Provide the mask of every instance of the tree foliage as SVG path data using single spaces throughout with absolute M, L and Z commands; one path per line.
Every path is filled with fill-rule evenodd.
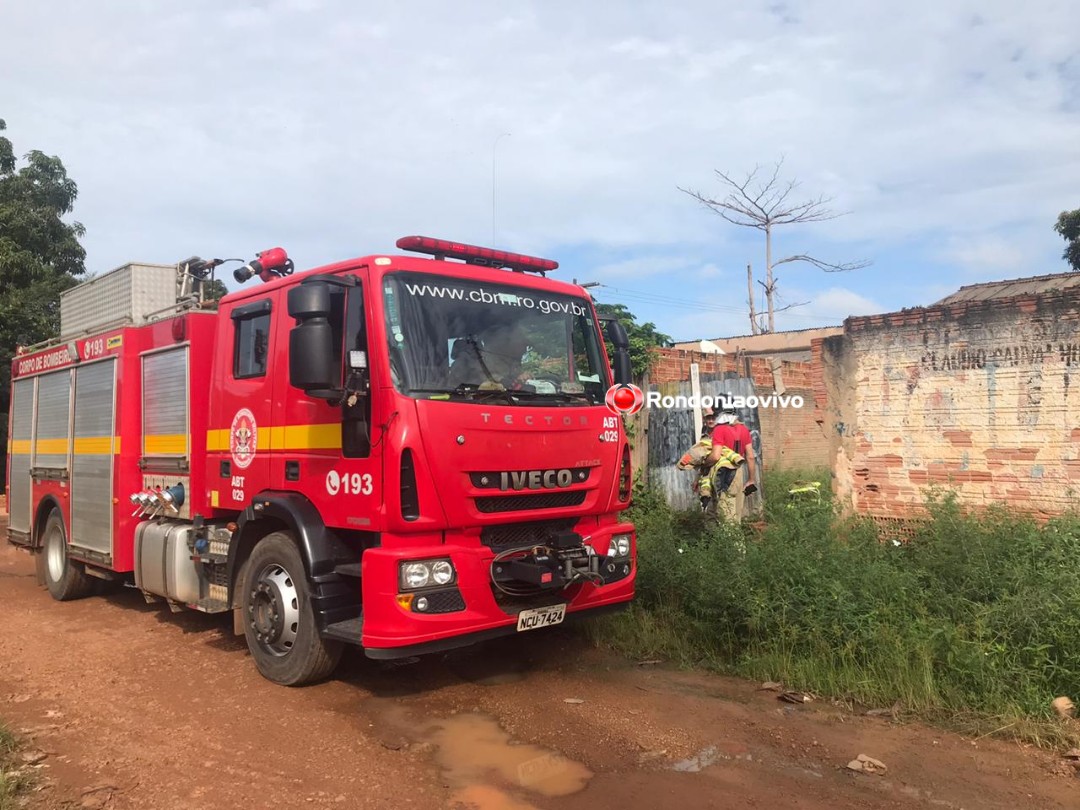
M 10 398 L 10 367 L 16 346 L 30 344 L 55 336 L 59 326 L 59 294 L 74 285 L 85 272 L 85 252 L 79 241 L 84 234 L 84 227 L 78 222 L 65 222 L 64 217 L 72 211 L 77 195 L 77 185 L 69 177 L 60 158 L 35 150 L 26 154 L 20 167 L 12 142 L 0 134 L 0 418 L 0 431 L 6 438 L 7 416 Z M 0 119 L 0 133 L 7 129 L 5 122 Z
M 632 371 L 635 378 L 640 378 L 650 367 L 656 348 L 671 346 L 673 341 L 671 337 L 659 331 L 652 322 L 640 324 L 624 304 L 597 304 L 596 308 L 599 315 L 606 318 L 612 318 L 621 322 L 626 330 L 629 338 Z M 613 356 L 614 348 L 609 341 L 607 348 L 609 356 Z
M 204 300 L 209 301 L 217 302 L 228 293 L 228 289 L 220 279 L 216 278 L 203 282 L 203 288 Z
M 1060 214 L 1054 229 L 1066 240 L 1067 244 L 1063 254 L 1063 259 L 1076 271 L 1080 271 L 1080 209 L 1065 211 Z

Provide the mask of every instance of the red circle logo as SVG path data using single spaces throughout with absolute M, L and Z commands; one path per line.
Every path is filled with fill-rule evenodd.
M 623 383 L 613 386 L 608 389 L 605 399 L 608 409 L 614 413 L 631 415 L 636 413 L 643 407 L 645 400 L 642 390 L 635 385 Z

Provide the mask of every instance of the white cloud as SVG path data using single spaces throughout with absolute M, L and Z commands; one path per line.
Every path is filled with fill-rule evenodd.
M 603 264 L 589 270 L 587 274 L 597 279 L 614 283 L 624 280 L 638 279 L 651 276 L 677 274 L 685 273 L 692 260 L 684 256 L 649 255 Z
M 1016 243 L 995 235 L 971 235 L 950 238 L 942 254 L 944 259 L 958 264 L 972 272 L 996 271 L 1021 273 L 1030 270 L 1030 256 Z
M 1046 255 L 1056 212 L 1076 206 L 1080 175 L 1080 83 L 1076 72 L 1080 5 L 1070 0 L 913 2 L 900 14 L 888 4 L 809 0 L 795 12 L 734 2 L 662 4 L 524 2 L 511 9 L 492 0 L 470 4 L 268 0 L 255 4 L 195 0 L 179 5 L 55 1 L 9 4 L 0 33 L 2 111 L 17 149 L 59 153 L 81 189 L 75 216 L 86 224 L 90 266 L 100 270 L 133 258 L 165 262 L 193 252 L 248 255 L 273 244 L 285 244 L 302 265 L 387 249 L 404 233 L 431 233 L 486 245 L 495 236 L 499 246 L 558 258 L 570 246 L 622 256 L 655 256 L 675 246 L 692 274 L 708 262 L 738 269 L 747 259 L 730 248 L 740 237 L 676 190 L 679 185 L 713 190 L 713 168 L 738 172 L 787 154 L 787 167 L 811 195 L 830 194 L 849 216 L 813 227 L 814 237 L 838 243 L 835 255 L 888 254 L 897 244 L 960 245 L 974 226 L 992 243 L 1001 228 L 1015 229 L 1017 253 Z M 656 259 L 628 263 L 640 277 L 662 277 Z M 954 249 L 955 262 L 979 262 L 978 254 Z
M 831 287 L 820 292 L 810 295 L 798 290 L 785 291 L 785 300 L 795 303 L 809 302 L 805 305 L 783 312 L 779 312 L 776 317 L 778 329 L 803 329 L 817 326 L 840 325 L 849 316 L 867 315 L 886 312 L 891 310 L 879 302 L 844 287 Z

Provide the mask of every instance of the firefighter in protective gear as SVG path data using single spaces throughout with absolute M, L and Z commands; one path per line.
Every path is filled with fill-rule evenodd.
M 702 413 L 705 429 L 702 439 L 682 457 L 676 466 L 681 470 L 696 469 L 699 474 L 692 487 L 705 502 L 711 500 L 715 494 L 722 495 L 727 492 L 735 478 L 738 470 L 745 462 L 745 457 L 726 446 L 716 447 L 711 437 L 715 415 L 710 409 Z
M 697 483 L 697 490 L 700 497 L 710 500 L 715 492 L 721 496 L 726 493 L 735 479 L 737 471 L 745 462 L 744 457 L 727 447 L 720 447 L 720 459 L 711 466 L 700 466 L 701 474 Z M 711 450 L 712 444 L 711 440 L 703 440 L 708 442 Z
M 727 399 L 716 419 L 716 425 L 712 431 L 713 451 L 708 460 L 714 463 L 719 461 L 722 455 L 717 449 L 721 447 L 727 448 L 745 457 L 746 465 L 737 469 L 728 488 L 719 493 L 721 511 L 731 520 L 738 521 L 747 515 L 747 497 L 756 491 L 756 463 L 751 435 L 747 427 L 738 420 L 736 408 Z

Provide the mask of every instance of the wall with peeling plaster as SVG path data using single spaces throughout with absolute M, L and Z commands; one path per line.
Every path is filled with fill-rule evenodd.
M 915 309 L 896 313 L 847 319 L 843 335 L 815 342 L 814 351 L 821 378 L 815 385 L 815 403 L 827 435 L 837 491 L 843 501 L 859 512 L 887 520 L 918 516 L 926 488 L 935 485 L 956 489 L 965 503 L 977 506 L 1002 501 L 1040 516 L 1058 515 L 1075 505 L 1080 488 L 1080 306 L 1080 290 Z

